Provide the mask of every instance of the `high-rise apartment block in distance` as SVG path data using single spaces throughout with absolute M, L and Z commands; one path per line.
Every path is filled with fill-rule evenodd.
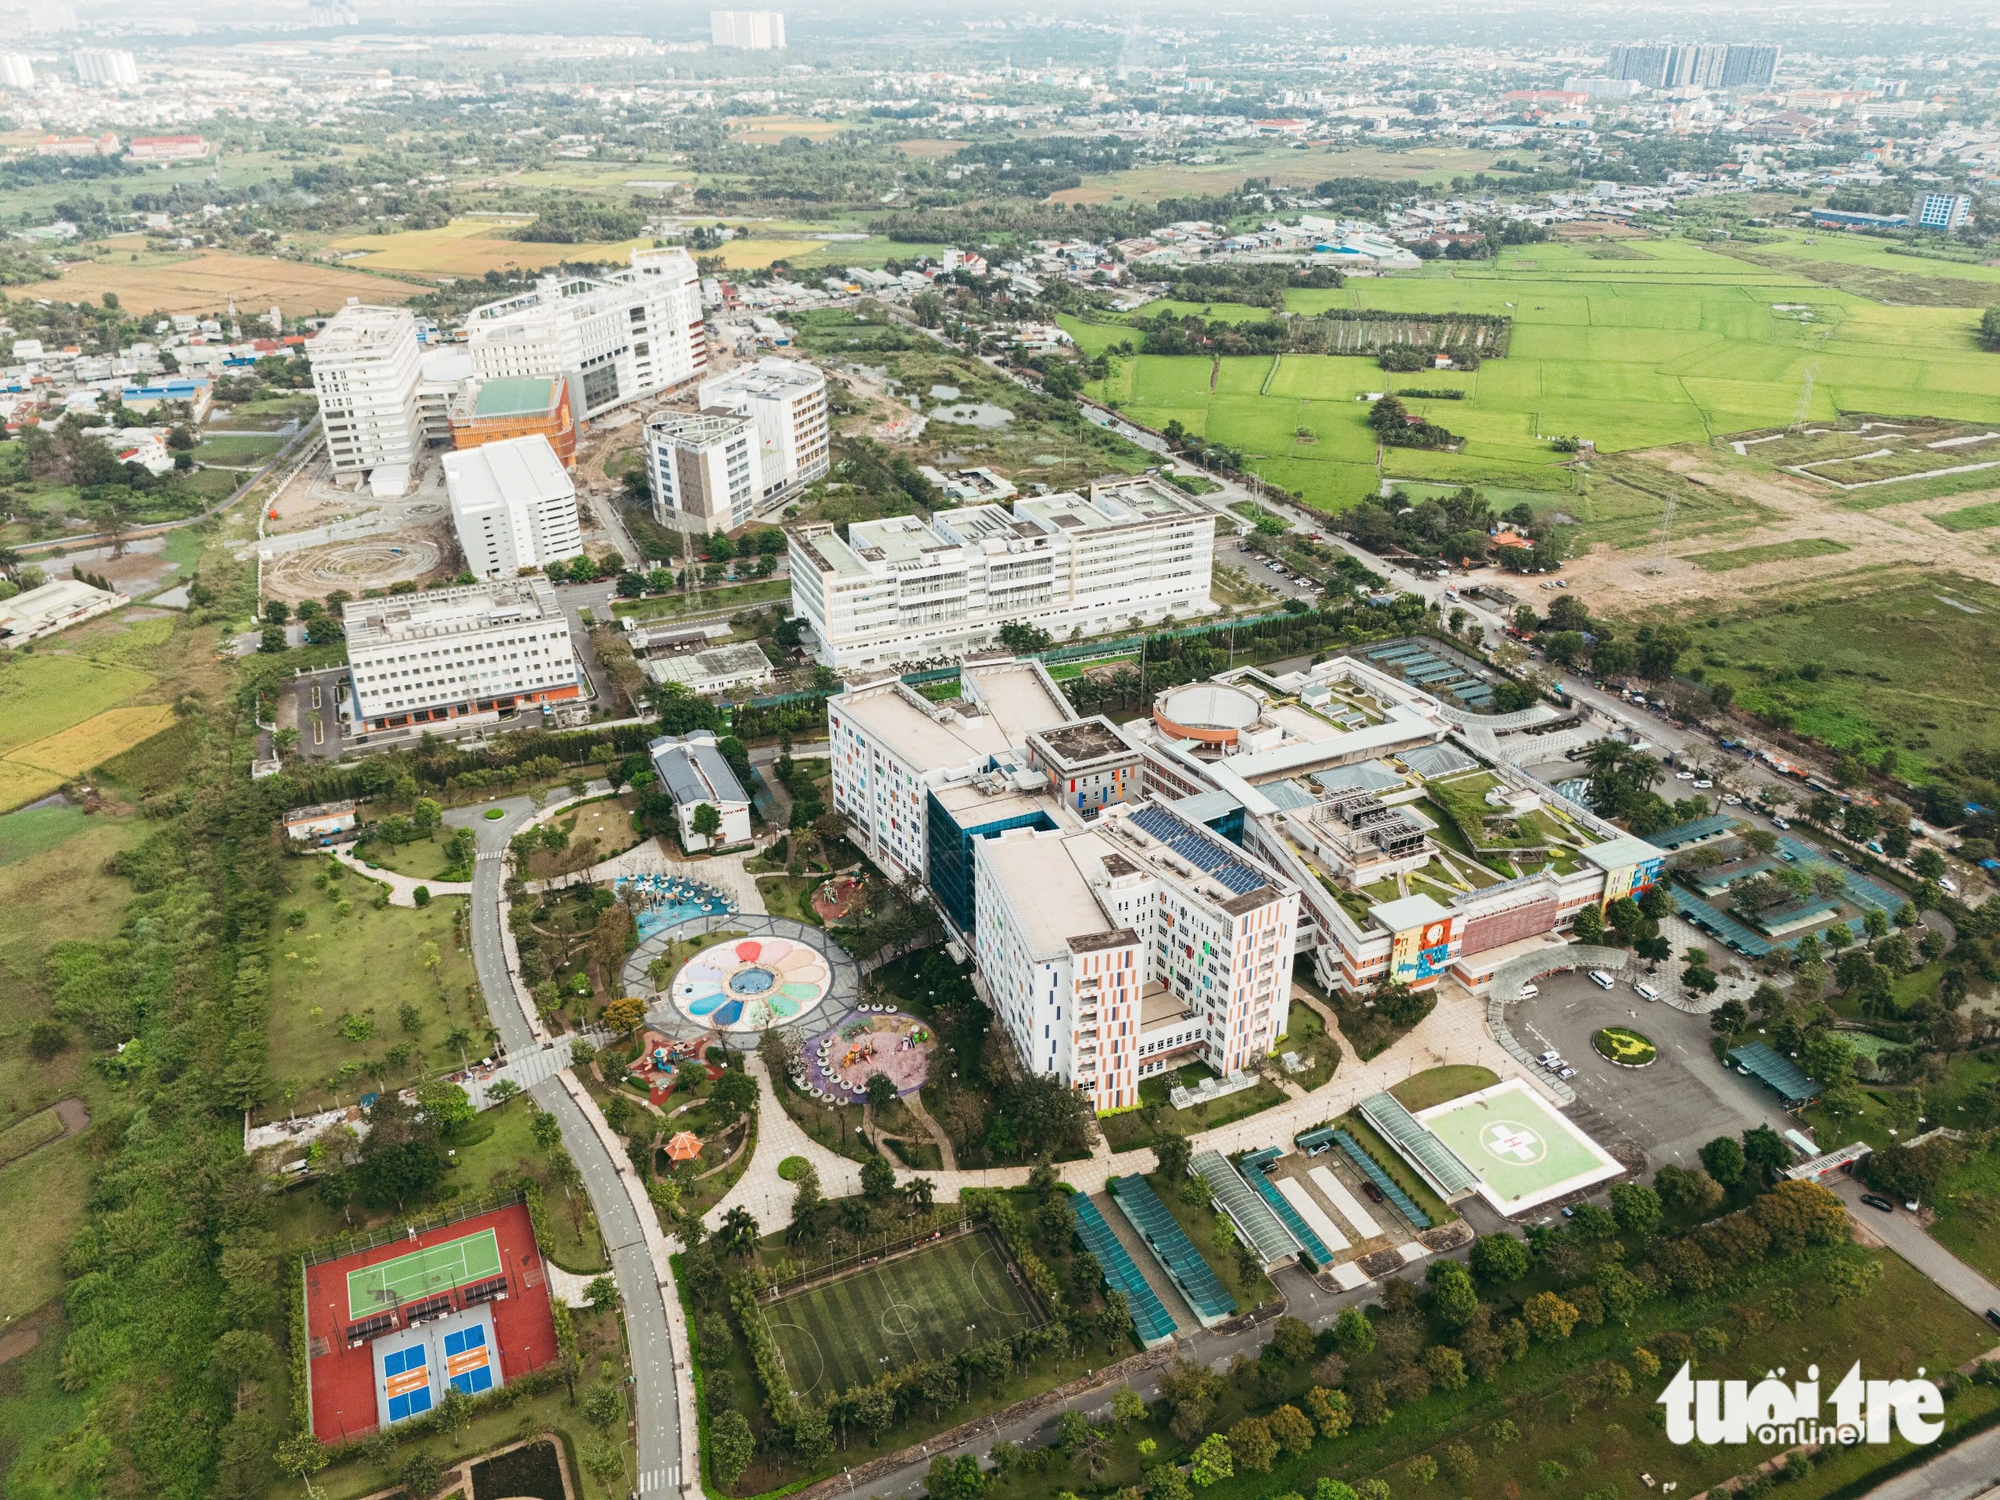
M 532 291 L 475 309 L 467 321 L 468 345 L 481 380 L 564 375 L 577 418 L 587 421 L 621 405 L 680 386 L 703 375 L 707 365 L 698 274 L 691 258 L 681 249 L 639 249 L 632 252 L 630 268 L 600 278 L 543 276 Z
M 729 47 L 747 50 L 782 50 L 786 48 L 785 21 L 783 12 L 766 10 L 719 10 L 710 12 L 711 44 L 717 47 Z
M 135 58 L 130 51 L 119 49 L 77 49 L 72 56 L 79 83 L 109 86 L 135 86 L 139 81 Z
M 32 62 L 29 54 L 13 52 L 0 53 L 0 86 L 24 89 L 33 89 L 35 81 Z
M 653 416 L 646 424 L 645 448 L 652 482 L 654 516 L 658 523 L 671 529 L 701 535 L 730 530 L 750 522 L 764 491 L 756 422 L 724 412 L 666 412 Z
M 445 455 L 442 462 L 454 526 L 468 570 L 484 578 L 513 578 L 523 569 L 546 568 L 549 564 L 580 555 L 583 550 L 574 485 L 560 458 L 544 436 L 534 435 L 486 443 Z
M 1780 53 L 1779 46 L 1767 44 L 1688 44 L 1664 43 L 1614 46 L 1605 70 L 1614 79 L 1635 81 L 1650 88 L 1702 87 L 1707 88 L 1761 87 L 1773 82 Z
M 406 308 L 349 303 L 307 345 L 332 470 L 337 474 L 366 474 L 376 494 L 399 495 L 408 487 L 411 469 L 425 444 L 417 397 L 421 366 L 413 314 Z
M 826 475 L 830 464 L 830 446 L 824 375 L 809 363 L 766 358 L 702 382 L 697 393 L 703 413 L 722 411 L 751 419 L 757 428 L 761 477 L 761 503 L 774 503 L 796 489 Z

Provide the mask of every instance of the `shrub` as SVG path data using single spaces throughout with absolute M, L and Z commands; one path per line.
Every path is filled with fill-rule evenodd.
M 1442 1450 L 1441 1463 L 1445 1473 L 1454 1481 L 1462 1484 L 1468 1482 L 1481 1465 L 1477 1454 L 1468 1444 L 1461 1440 L 1449 1444 Z

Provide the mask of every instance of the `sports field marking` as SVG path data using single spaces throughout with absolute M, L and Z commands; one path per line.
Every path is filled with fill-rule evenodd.
M 948 1239 L 788 1297 L 766 1307 L 767 1321 L 797 1387 L 838 1391 L 875 1382 L 885 1371 L 919 1360 L 949 1359 L 970 1345 L 1008 1334 L 1039 1319 L 1039 1312 L 1026 1291 L 1004 1276 L 1002 1253 L 990 1234 L 983 1232 Z M 988 1255 L 997 1262 L 990 1272 L 981 1273 Z
M 503 1268 L 495 1230 L 488 1230 L 425 1248 L 348 1274 L 348 1304 L 351 1317 L 372 1312 L 499 1275 Z

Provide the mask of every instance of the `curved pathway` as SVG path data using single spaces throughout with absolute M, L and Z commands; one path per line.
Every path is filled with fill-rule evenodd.
M 384 869 L 372 867 L 342 846 L 328 850 L 335 858 L 368 880 L 387 886 L 391 905 L 410 908 L 416 907 L 415 890 L 420 886 L 425 887 L 433 898 L 449 896 L 470 896 L 474 890 L 474 883 L 421 880 Z
M 554 1113 L 561 1124 L 563 1141 L 578 1166 L 611 1259 L 626 1322 L 634 1380 L 640 1500 L 654 1500 L 686 1490 L 700 1493 L 691 1380 L 685 1377 L 687 1341 L 677 1294 L 673 1290 L 658 1220 L 621 1149 L 589 1097 L 568 1073 L 555 1073 L 526 1090 L 539 1106 Z M 507 839 L 537 817 L 531 800 L 525 796 L 445 812 L 446 825 L 472 827 L 478 836 L 470 912 L 474 964 L 492 1020 L 511 1062 L 523 1063 L 551 1046 L 538 1035 L 531 1004 L 513 969 L 504 918 L 503 886 Z M 484 817 L 488 805 L 499 805 L 507 815 L 494 821 Z

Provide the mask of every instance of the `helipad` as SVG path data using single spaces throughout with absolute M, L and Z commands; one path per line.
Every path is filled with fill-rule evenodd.
M 1415 1118 L 1436 1137 L 1479 1179 L 1479 1194 L 1504 1215 L 1513 1215 L 1622 1174 L 1623 1167 L 1579 1128 L 1548 1104 L 1524 1079 L 1516 1078 L 1417 1113 Z

